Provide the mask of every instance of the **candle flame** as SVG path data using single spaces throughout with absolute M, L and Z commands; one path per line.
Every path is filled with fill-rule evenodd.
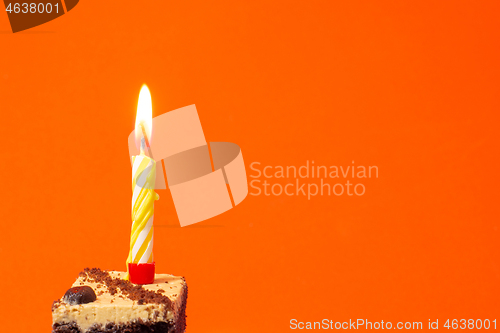
M 143 84 L 140 91 L 137 109 L 136 119 L 135 126 L 135 135 L 136 145 L 139 146 L 142 138 L 144 138 L 144 132 L 147 137 L 146 140 L 151 140 L 152 132 L 152 101 L 150 92 L 146 84 Z

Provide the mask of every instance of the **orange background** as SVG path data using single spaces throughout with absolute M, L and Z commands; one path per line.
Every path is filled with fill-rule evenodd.
M 378 165 L 380 178 L 364 181 L 366 192 L 363 197 L 324 197 L 250 196 L 229 212 L 190 227 L 180 228 L 168 191 L 160 191 L 155 213 L 155 255 L 158 271 L 185 276 L 189 285 L 188 332 L 286 332 L 291 319 L 310 321 L 326 318 L 336 321 L 364 318 L 374 321 L 422 321 L 453 318 L 499 319 L 499 284 L 498 125 L 500 64 L 499 2 L 491 1 L 476 2 L 326 1 L 235 1 L 112 2 L 87 0 L 59 19 L 21 33 L 11 34 L 6 14 L 0 13 L 1 64 L 0 69 L 2 212 L 0 252 L 0 319 L 3 332 L 50 332 L 52 301 L 62 295 L 85 266 L 124 270 L 130 231 L 131 175 L 126 138 L 133 129 L 140 84 L 147 83 L 152 91 L 154 115 L 195 103 L 208 141 L 230 141 L 240 144 L 250 176 L 249 164 L 300 166 L 313 159 L 316 165 Z

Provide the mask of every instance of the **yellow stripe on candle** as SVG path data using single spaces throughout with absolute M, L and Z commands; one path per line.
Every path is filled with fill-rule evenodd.
M 138 226 L 133 228 L 131 238 L 131 250 L 135 244 L 136 243 L 140 233 L 146 226 L 148 221 L 152 214 L 152 212 L 148 212 L 148 214 L 147 218 L 143 219 Z
M 142 244 L 135 257 L 134 262 L 134 263 L 138 263 L 138 262 L 142 257 L 146 251 L 152 238 L 153 234 L 153 228 L 151 228 L 147 236 L 145 241 Z M 148 262 L 150 262 L 149 259 L 148 257 Z

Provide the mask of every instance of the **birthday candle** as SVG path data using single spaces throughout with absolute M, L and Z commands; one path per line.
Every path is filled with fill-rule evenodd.
M 150 264 L 154 262 L 153 257 L 153 251 L 154 229 L 153 225 L 154 213 L 154 201 L 159 199 L 159 196 L 154 192 L 156 171 L 156 162 L 151 156 L 151 152 L 148 137 L 152 134 L 146 130 L 151 130 L 151 124 L 148 125 L 152 118 L 151 103 L 151 97 L 149 91 L 144 84 L 140 94 L 136 124 L 136 133 L 141 142 L 140 147 L 140 155 L 132 157 L 133 164 L 132 171 L 132 224 L 129 253 L 127 260 L 127 270 L 130 264 Z M 150 156 L 144 155 L 147 147 Z M 124 279 L 130 279 L 129 271 Z
M 132 211 L 132 220 L 133 222 L 131 234 L 129 260 L 126 262 L 137 263 L 153 263 L 153 238 L 154 230 L 153 226 L 154 210 L 154 201 L 159 198 L 157 194 L 153 190 L 155 186 L 156 162 L 152 159 L 142 154 L 133 157 L 132 188 L 133 186 Z

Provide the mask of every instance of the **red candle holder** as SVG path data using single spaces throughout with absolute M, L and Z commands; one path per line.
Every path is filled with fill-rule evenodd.
M 154 282 L 155 272 L 155 262 L 151 263 L 128 263 L 128 266 L 130 282 L 141 285 L 147 284 L 151 284 Z

